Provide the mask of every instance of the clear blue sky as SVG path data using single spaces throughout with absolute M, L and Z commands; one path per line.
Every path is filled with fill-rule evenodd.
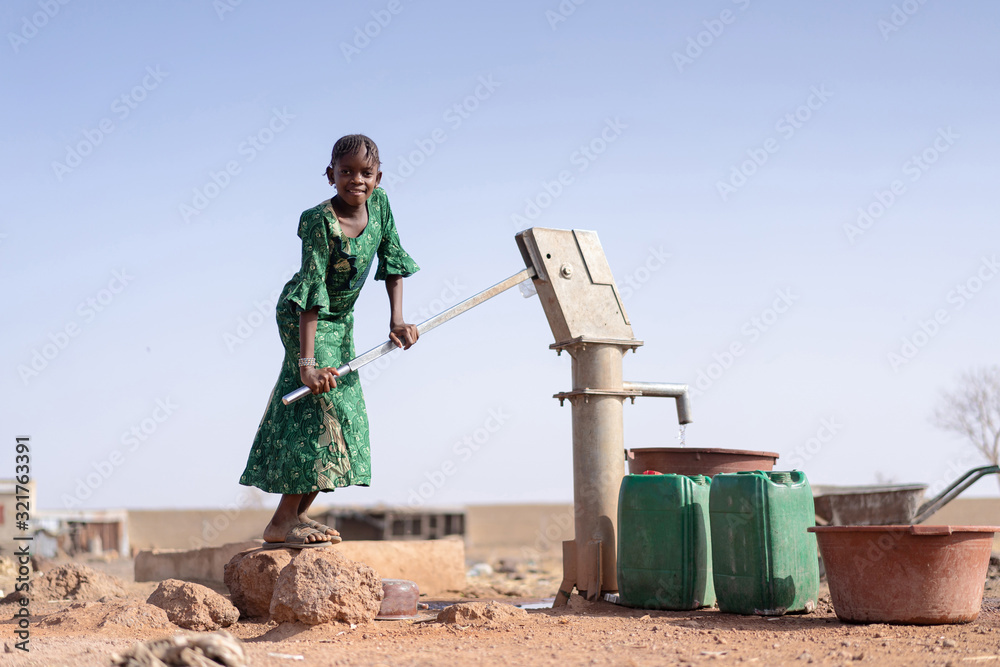
M 626 379 L 699 384 L 687 445 L 775 450 L 818 483 L 943 482 L 978 462 L 962 442 L 928 423 L 939 394 L 970 366 L 997 363 L 1000 316 L 996 183 L 999 179 L 998 7 L 994 2 L 598 2 L 560 2 L 444 3 L 83 2 L 17 1 L 2 5 L 2 169 L 0 434 L 33 436 L 32 468 L 42 507 L 212 507 L 239 498 L 238 478 L 281 360 L 271 297 L 298 266 L 298 214 L 333 194 L 322 173 L 335 139 L 361 131 L 378 141 L 389 194 L 404 245 L 424 269 L 405 283 L 405 305 L 416 321 L 523 268 L 512 233 L 526 224 L 598 231 L 642 348 L 626 358 Z M 427 504 L 571 500 L 570 411 L 551 397 L 571 387 L 569 359 L 555 356 L 541 307 L 515 293 L 504 295 L 437 330 L 385 368 L 363 374 L 372 426 L 374 485 L 323 497 L 333 503 L 402 503 L 452 469 Z M 676 444 L 674 406 L 658 398 L 624 406 L 627 447 Z M 357 308 L 359 352 L 384 340 L 389 312 L 382 285 L 369 285 Z M 13 446 L 0 459 L 0 477 L 13 473 Z M 996 483 L 986 479 L 973 492 L 996 495 Z M 467 438 L 483 442 L 471 455 L 460 445 Z M 491 410 L 503 425 L 486 436 Z

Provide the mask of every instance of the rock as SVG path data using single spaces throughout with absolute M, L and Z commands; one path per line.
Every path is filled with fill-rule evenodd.
M 70 563 L 52 568 L 31 582 L 31 599 L 40 601 L 59 600 L 93 601 L 106 597 L 113 598 L 127 596 L 127 591 L 123 582 L 119 579 L 96 571 L 89 567 L 74 563 Z M 16 600 L 21 594 L 15 591 L 0 601 L 9 602 Z
M 78 632 L 102 630 L 103 629 L 120 632 L 120 628 L 128 628 L 132 630 L 141 630 L 175 628 L 164 610 L 150 604 L 128 600 L 114 600 L 109 602 L 78 602 L 71 605 L 66 609 L 46 616 L 38 623 L 42 627 L 59 627 L 65 630 Z
M 345 558 L 332 548 L 311 548 L 300 551 L 280 573 L 275 584 L 270 609 L 271 620 L 279 622 L 301 622 L 311 625 L 334 621 L 346 623 L 365 623 L 373 620 L 378 613 L 383 595 L 382 583 L 378 574 L 368 566 Z
M 240 612 L 231 602 L 221 595 L 202 585 L 173 579 L 162 581 L 147 600 L 147 603 L 163 609 L 174 624 L 186 629 L 198 631 L 211 631 L 230 626 L 238 620 Z
M 224 581 L 230 593 L 231 601 L 244 617 L 268 617 L 275 584 L 282 569 L 290 563 L 293 557 L 291 552 L 286 549 L 265 550 L 261 549 L 251 549 L 235 555 L 224 568 Z
M 98 628 L 105 628 L 109 626 L 116 626 L 133 629 L 158 628 L 169 628 L 173 626 L 164 610 L 147 603 L 131 602 L 112 602 L 108 603 L 96 603 L 108 606 L 108 611 L 98 623 Z
M 225 580 L 233 604 L 245 617 L 268 617 L 279 622 L 299 621 L 311 625 L 327 622 L 363 623 L 372 620 L 378 612 L 383 593 L 381 579 L 372 568 L 345 558 L 331 547 L 306 549 L 296 552 L 286 549 L 253 549 L 236 554 L 225 567 Z
M 523 609 L 495 601 L 487 602 L 473 602 L 456 604 L 447 607 L 438 614 L 437 620 L 446 623 L 452 623 L 467 626 L 483 626 L 490 627 L 505 626 L 528 619 L 528 613 Z

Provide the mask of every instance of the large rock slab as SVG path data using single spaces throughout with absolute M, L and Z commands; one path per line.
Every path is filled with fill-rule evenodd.
M 286 549 L 263 550 L 259 549 L 251 549 L 237 554 L 224 567 L 224 582 L 230 592 L 231 601 L 244 617 L 269 617 L 275 584 L 281 571 L 292 561 L 293 553 Z
M 437 540 L 374 541 L 346 541 L 335 546 L 336 550 L 349 559 L 364 563 L 375 569 L 382 577 L 410 580 L 416 582 L 423 594 L 442 595 L 449 591 L 460 590 L 466 587 L 466 564 L 464 543 L 459 539 L 448 538 Z M 225 566 L 239 553 L 260 547 L 263 540 L 252 540 L 218 547 L 193 550 L 165 550 L 143 551 L 135 556 L 135 578 L 136 582 L 159 581 L 171 578 L 202 583 L 224 583 Z
M 263 540 L 249 540 L 236 543 L 231 543 L 216 547 L 187 550 L 162 550 L 141 551 L 135 556 L 134 567 L 134 576 L 136 582 L 159 581 L 171 578 L 187 581 L 221 583 L 224 579 L 224 567 L 237 553 L 259 547 Z
M 374 569 L 384 578 L 401 579 L 415 581 L 421 592 L 431 595 L 441 595 L 447 591 L 463 589 L 466 584 L 466 557 L 464 543 L 459 539 L 447 539 L 431 540 L 346 541 L 337 545 L 336 550 L 349 559 L 367 564 Z
M 347 559 L 334 548 L 311 548 L 300 551 L 280 573 L 276 582 L 270 608 L 271 620 L 279 622 L 301 622 L 311 625 L 330 622 L 361 623 L 371 622 L 378 613 L 383 595 L 382 583 L 378 573 L 369 566 Z
M 230 626 L 238 620 L 240 612 L 232 603 L 223 596 L 202 585 L 173 579 L 169 579 L 160 583 L 146 602 L 164 610 L 171 622 L 183 628 L 198 631 L 211 631 Z

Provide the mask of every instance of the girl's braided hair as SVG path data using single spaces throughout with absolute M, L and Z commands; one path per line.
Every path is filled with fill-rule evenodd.
M 365 135 L 359 134 L 352 134 L 339 138 L 333 147 L 330 165 L 332 168 L 338 159 L 346 155 L 365 155 L 370 165 L 378 168 L 380 164 L 378 149 L 374 141 Z

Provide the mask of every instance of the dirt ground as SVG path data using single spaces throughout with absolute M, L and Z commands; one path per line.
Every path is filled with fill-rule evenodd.
M 1000 664 L 1000 571 L 993 568 L 987 584 L 983 608 L 977 621 L 965 625 L 931 626 L 851 625 L 837 621 L 824 584 L 819 609 L 811 614 L 769 618 L 724 614 L 712 609 L 689 612 L 644 611 L 574 599 L 569 607 L 530 609 L 526 618 L 484 627 L 437 623 L 431 612 L 418 621 L 379 621 L 354 627 L 343 625 L 310 626 L 242 621 L 228 629 L 244 641 L 252 665 L 259 667 L 302 665 L 423 665 L 462 664 L 504 667 L 511 665 L 631 665 L 696 664 L 712 661 L 761 664 L 847 664 L 856 662 L 889 665 L 933 664 L 946 665 Z M 14 651 L 14 605 L 0 605 L 0 665 L 13 667 L 108 666 L 112 652 L 125 652 L 138 641 L 164 637 L 184 631 L 110 625 L 97 629 L 85 623 L 43 627 L 44 617 L 68 608 L 69 601 L 32 602 L 30 654 Z M 558 563 L 544 568 L 519 566 L 470 579 L 470 587 L 446 600 L 426 600 L 432 609 L 493 591 L 528 595 L 535 601 L 554 592 Z M 131 560 L 86 563 L 126 581 L 131 599 L 143 602 L 156 585 L 131 581 Z M 493 598 L 517 604 L 526 600 L 494 593 Z M 0 581 L 0 587 L 10 591 L 10 582 Z

